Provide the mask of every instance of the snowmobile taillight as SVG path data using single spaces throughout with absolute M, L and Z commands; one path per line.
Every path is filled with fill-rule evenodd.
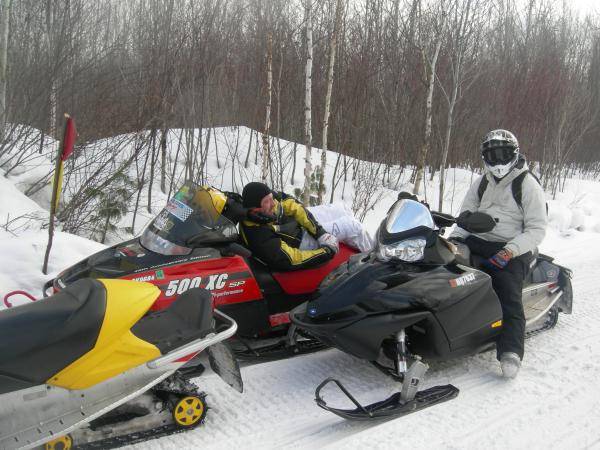
M 11 308 L 13 305 L 7 300 L 14 295 L 22 295 L 35 302 L 37 299 L 27 292 L 22 290 L 16 290 L 11 292 L 10 292 L 4 296 L 4 303 L 7 308 Z

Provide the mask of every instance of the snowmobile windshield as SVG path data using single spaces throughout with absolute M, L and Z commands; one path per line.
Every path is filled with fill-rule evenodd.
M 388 215 L 385 225 L 387 233 L 394 234 L 406 232 L 417 228 L 424 227 L 432 230 L 436 228 L 430 212 L 426 206 L 416 201 L 405 199 L 396 203 Z
M 428 207 L 416 201 L 408 199 L 403 199 L 396 202 L 381 225 L 377 234 L 377 248 L 376 255 L 379 260 L 384 261 L 395 259 L 407 262 L 414 262 L 422 260 L 424 256 L 425 247 L 433 242 L 435 224 Z
M 238 237 L 237 228 L 232 222 L 221 214 L 224 205 L 218 206 L 212 190 L 192 183 L 186 183 L 169 201 L 165 207 L 143 232 L 139 242 L 148 250 L 165 255 L 185 255 L 191 253 L 193 248 L 211 244 L 236 241 Z

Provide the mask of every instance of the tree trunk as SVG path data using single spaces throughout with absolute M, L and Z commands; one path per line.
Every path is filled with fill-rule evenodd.
M 270 152 L 269 143 L 269 135 L 271 119 L 272 91 L 272 34 L 268 32 L 267 41 L 267 52 L 266 56 L 267 60 L 267 71 L 266 90 L 267 94 L 266 111 L 264 130 L 262 136 L 262 156 L 261 179 L 263 183 L 267 183 L 267 178 L 269 171 Z
M 169 130 L 166 126 L 162 132 L 160 144 L 161 150 L 161 180 L 160 184 L 162 193 L 166 193 L 166 157 L 167 139 L 167 135 Z
M 428 69 L 428 87 L 426 105 L 426 116 L 424 141 L 418 161 L 413 192 L 416 196 L 419 194 L 420 185 L 423 179 L 423 173 L 427 160 L 427 155 L 430 147 L 432 128 L 432 114 L 433 96 L 435 84 L 436 70 L 436 66 L 442 43 L 442 38 L 439 36 L 431 63 L 428 60 L 423 50 L 423 59 L 425 64 Z
M 309 205 L 311 190 L 311 180 L 312 168 L 311 159 L 312 129 L 311 118 L 312 114 L 311 107 L 312 75 L 313 46 L 312 39 L 312 25 L 311 0 L 305 0 L 306 28 L 306 40 L 307 54 L 305 70 L 305 149 L 304 188 L 302 198 L 304 204 Z
M 155 127 L 151 131 L 151 150 L 152 152 L 151 157 L 151 161 L 150 174 L 148 186 L 147 211 L 152 214 L 151 204 L 152 198 L 152 190 L 154 178 L 155 167 L 157 158 L 156 155 L 156 137 L 157 131 Z
M 7 65 L 7 55 L 9 31 L 9 20 L 10 16 L 11 0 L 3 0 L 1 8 L 0 27 L 0 144 L 4 141 L 6 118 L 6 99 Z
M 334 70 L 338 35 L 341 24 L 341 20 L 343 13 L 343 0 L 337 0 L 334 27 L 330 45 L 329 63 L 327 75 L 327 88 L 325 100 L 325 107 L 324 112 L 322 138 L 323 140 L 321 158 L 321 170 L 319 174 L 318 195 L 317 205 L 323 203 L 323 197 L 325 189 L 324 180 L 326 165 L 326 158 L 329 120 L 331 99 L 334 75 Z

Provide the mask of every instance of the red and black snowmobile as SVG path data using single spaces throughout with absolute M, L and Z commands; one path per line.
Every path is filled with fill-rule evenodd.
M 274 359 L 317 350 L 324 346 L 306 334 L 299 334 L 294 326 L 290 326 L 289 311 L 302 303 L 312 299 L 320 284 L 329 273 L 349 259 L 357 251 L 342 244 L 336 256 L 326 264 L 318 268 L 288 272 L 273 272 L 239 243 L 237 226 L 224 213 L 226 200 L 212 189 L 187 183 L 174 196 L 140 236 L 101 251 L 65 270 L 44 285 L 44 295 L 52 288 L 55 292 L 81 278 L 118 278 L 152 283 L 161 289 L 161 293 L 151 310 L 163 310 L 188 289 L 199 287 L 212 292 L 214 306 L 237 322 L 238 332 L 232 344 L 237 356 L 243 359 L 264 358 Z

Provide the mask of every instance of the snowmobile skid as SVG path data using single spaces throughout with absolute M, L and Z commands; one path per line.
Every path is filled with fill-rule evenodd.
M 398 417 L 456 397 L 459 390 L 451 385 L 434 387 L 418 392 L 428 367 L 423 361 L 444 361 L 493 349 L 503 325 L 500 301 L 493 289 L 490 276 L 481 270 L 466 245 L 449 243 L 440 234 L 440 229 L 457 222 L 452 216 L 430 212 L 426 206 L 413 200 L 399 199 L 390 209 L 377 234 L 377 249 L 370 254 L 353 256 L 347 264 L 337 269 L 321 284 L 319 297 L 294 309 L 290 314 L 293 324 L 328 345 L 372 363 L 385 374 L 402 383 L 401 391 L 382 401 L 362 406 L 338 380 L 328 379 L 317 388 L 315 395 L 318 406 L 349 420 L 362 420 Z M 526 322 L 526 338 L 550 329 L 556 325 L 559 313 L 571 314 L 572 307 L 571 272 L 544 255 L 535 255 L 523 287 L 522 298 Z M 321 395 L 322 388 L 334 382 L 357 408 L 353 409 L 338 409 L 327 404 Z M 495 225 L 495 219 L 481 213 L 475 213 L 465 222 L 458 223 L 462 228 L 475 233 L 490 231 Z
M 241 377 L 233 356 L 220 342 L 236 333 L 236 323 L 218 310 L 213 311 L 210 293 L 202 289 L 191 289 L 166 308 L 157 312 L 147 312 L 161 291 L 152 284 L 122 280 L 104 280 L 82 279 L 44 300 L 0 312 L 0 449 L 29 448 L 45 444 L 49 448 L 68 448 L 81 445 L 90 448 L 114 446 L 184 429 L 201 424 L 206 413 L 205 394 L 187 379 L 200 370 L 194 357 L 207 348 L 212 369 L 237 390 L 242 391 Z M 188 370 L 178 373 L 187 364 Z

